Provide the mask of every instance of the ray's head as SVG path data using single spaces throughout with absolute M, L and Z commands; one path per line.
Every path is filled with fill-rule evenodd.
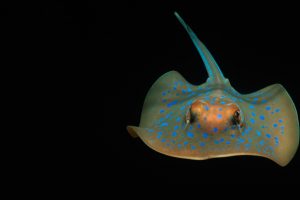
M 200 98 L 195 100 L 188 109 L 186 114 L 186 118 L 185 120 L 187 125 L 197 125 L 201 127 L 201 131 L 206 133 L 213 134 L 222 133 L 227 131 L 236 129 L 237 131 L 241 132 L 244 125 L 244 117 L 242 112 L 238 105 L 228 99 L 224 98 L 223 99 L 216 97 L 212 97 L 212 100 L 205 100 L 205 98 Z

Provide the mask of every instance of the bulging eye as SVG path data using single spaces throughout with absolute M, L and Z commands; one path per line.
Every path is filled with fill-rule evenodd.
M 186 119 L 185 120 L 186 124 L 189 124 L 194 122 L 195 120 L 195 115 L 191 110 L 191 108 L 189 108 L 186 113 Z
M 233 115 L 233 124 L 236 125 L 241 125 L 241 119 L 240 110 L 236 110 Z

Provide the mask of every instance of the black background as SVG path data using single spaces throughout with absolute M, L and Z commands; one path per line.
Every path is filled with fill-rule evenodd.
M 131 138 L 126 129 L 126 125 L 138 125 L 144 99 L 147 92 L 156 79 L 166 72 L 173 70 L 179 71 L 191 84 L 200 84 L 206 82 L 207 74 L 201 59 L 186 32 L 174 16 L 174 11 L 178 12 L 208 48 L 235 89 L 241 93 L 250 93 L 275 83 L 281 83 L 289 93 L 299 111 L 298 75 L 299 33 L 298 27 L 300 17 L 295 5 L 276 3 L 265 5 L 246 2 L 232 4 L 213 1 L 194 1 L 188 2 L 164 1 L 156 2 L 150 1 L 113 2 L 109 5 L 96 1 L 86 1 L 79 3 L 72 1 L 54 1 L 39 7 L 37 16 L 41 28 L 39 38 L 45 50 L 44 58 L 48 60 L 46 69 L 55 74 L 53 78 L 63 82 L 59 91 L 63 95 L 75 95 L 73 100 L 65 102 L 66 106 L 74 107 L 76 111 L 80 110 L 87 113 L 82 118 L 88 119 L 88 128 L 69 138 L 88 138 L 74 144 L 75 150 L 68 150 L 70 156 L 76 159 L 75 153 L 82 159 L 75 162 L 84 169 L 82 173 L 93 180 L 98 180 L 107 175 L 114 181 L 153 181 L 172 183 L 270 183 L 289 183 L 299 181 L 299 152 L 285 168 L 265 158 L 249 156 L 240 156 L 200 161 L 194 161 L 167 157 L 148 148 L 141 140 Z M 72 171 L 73 167 L 65 169 Z

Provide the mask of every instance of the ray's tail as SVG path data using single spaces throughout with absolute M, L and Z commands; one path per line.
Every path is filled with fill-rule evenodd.
M 223 75 L 223 74 L 218 65 L 208 50 L 202 42 L 201 42 L 193 31 L 185 22 L 179 15 L 176 11 L 174 14 L 185 29 L 188 33 L 198 51 L 203 61 L 209 76 L 208 81 L 210 82 L 223 84 L 227 82 L 228 80 Z

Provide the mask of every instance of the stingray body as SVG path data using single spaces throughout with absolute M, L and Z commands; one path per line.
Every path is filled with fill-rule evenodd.
M 174 13 L 188 33 L 197 49 L 203 61 L 209 76 L 206 82 L 199 86 L 193 85 L 189 83 L 176 71 L 171 71 L 163 75 L 153 84 L 146 97 L 143 108 L 139 127 L 133 126 L 128 126 L 127 128 L 130 134 L 135 137 L 140 137 L 146 145 L 155 150 L 166 155 L 181 158 L 200 160 L 219 157 L 225 157 L 239 155 L 251 155 L 262 156 L 270 159 L 282 166 L 287 165 L 294 155 L 298 147 L 299 139 L 299 128 L 297 112 L 292 100 L 287 92 L 281 84 L 275 84 L 250 94 L 241 94 L 234 89 L 223 75 L 218 65 L 208 50 L 189 27 L 177 13 Z

